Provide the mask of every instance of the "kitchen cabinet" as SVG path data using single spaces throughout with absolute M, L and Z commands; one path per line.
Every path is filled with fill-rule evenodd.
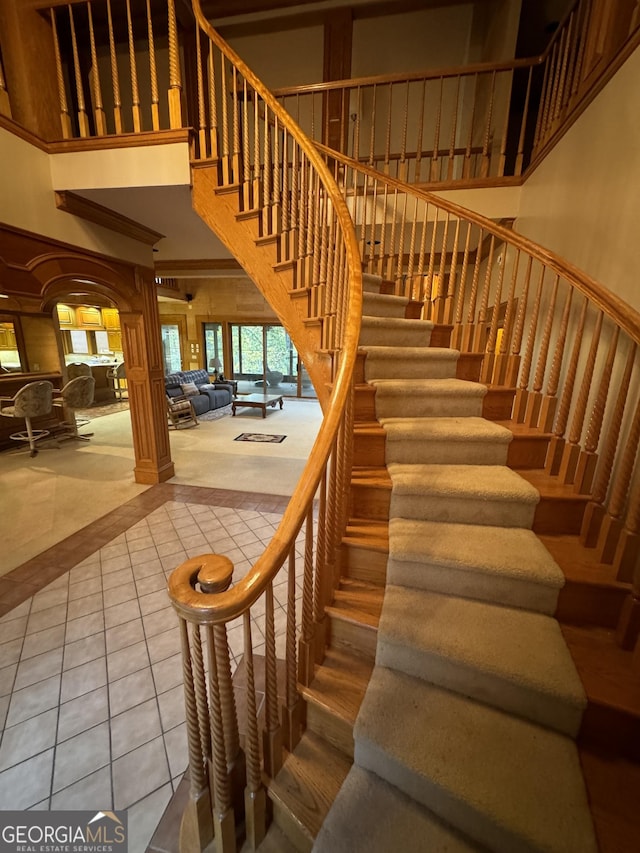
M 79 306 L 76 310 L 76 323 L 79 328 L 102 328 L 103 325 L 101 312 L 98 308 L 87 306 Z
M 104 327 L 107 331 L 120 331 L 120 322 L 118 310 L 113 308 L 102 308 L 102 319 Z

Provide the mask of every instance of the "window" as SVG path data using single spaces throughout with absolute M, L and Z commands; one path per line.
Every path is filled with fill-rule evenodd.
M 182 370 L 182 364 L 179 327 L 178 324 L 163 324 L 161 326 L 161 338 L 163 353 L 163 357 L 165 374 L 175 373 Z
M 16 324 L 14 320 L 0 317 L 0 373 L 15 372 L 21 372 L 25 369 L 20 355 L 18 341 L 18 337 L 16 333 Z

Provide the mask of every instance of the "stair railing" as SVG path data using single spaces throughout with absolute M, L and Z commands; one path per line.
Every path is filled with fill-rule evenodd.
M 212 168 L 216 176 L 214 192 L 236 194 L 240 218 L 251 216 L 259 221 L 259 245 L 275 241 L 280 259 L 291 262 L 291 292 L 272 293 L 274 304 L 283 298 L 294 299 L 304 321 L 320 323 L 322 347 L 330 360 L 330 393 L 321 426 L 302 476 L 272 539 L 244 577 L 233 578 L 233 563 L 223 555 L 204 555 L 190 559 L 171 574 L 168 591 L 180 623 L 189 752 L 190 798 L 183 817 L 181 849 L 204 849 L 214 836 L 218 852 L 235 851 L 238 826 L 242 821 L 249 845 L 256 850 L 268 827 L 265 781 L 275 776 L 283 762 L 283 749 L 293 750 L 303 731 L 304 715 L 298 684 L 309 684 L 326 645 L 325 605 L 331 602 L 337 570 L 337 554 L 346 522 L 353 412 L 352 375 L 358 342 L 362 299 L 361 260 L 348 208 L 321 155 L 258 79 L 203 18 L 198 0 L 193 0 L 198 26 L 195 43 L 199 122 L 193 165 Z M 243 661 L 243 690 L 233 690 L 232 655 Z M 243 643 L 230 647 L 230 628 L 242 624 Z
M 640 452 L 640 314 L 593 279 L 552 252 L 486 218 L 319 146 L 333 166 L 354 218 L 365 270 L 395 282 L 396 293 L 421 303 L 423 319 L 451 328 L 451 345 L 462 352 L 482 355 L 480 381 L 512 399 L 511 418 L 551 437 L 545 471 L 577 496 L 589 497 L 579 535 L 584 545 L 595 550 L 598 561 L 612 565 L 618 582 L 633 583 L 633 592 L 622 616 L 618 637 L 628 647 L 635 645 L 640 628 Z

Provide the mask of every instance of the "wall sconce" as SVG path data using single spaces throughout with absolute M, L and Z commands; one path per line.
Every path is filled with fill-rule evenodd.
M 189 293 L 185 293 L 185 297 L 188 304 L 188 309 L 192 311 L 192 305 L 193 295 Z

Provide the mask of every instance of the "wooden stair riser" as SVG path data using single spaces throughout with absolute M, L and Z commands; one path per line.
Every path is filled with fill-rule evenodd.
M 330 617 L 329 626 L 329 641 L 331 646 L 358 655 L 371 662 L 375 660 L 377 641 L 377 630 L 372 626 L 349 619 L 344 618 L 343 614 L 337 614 L 329 607 L 328 612 Z
M 509 420 L 513 403 L 514 389 L 489 388 L 484 398 L 482 408 L 482 417 L 491 420 Z M 376 389 L 372 386 L 364 384 L 355 386 L 354 403 L 354 422 L 370 422 L 376 420 L 375 401 L 375 395 Z
M 365 466 L 385 466 L 385 460 L 386 434 L 381 425 L 376 431 L 370 430 L 363 432 L 354 432 L 353 453 L 353 463 L 354 467 Z
M 377 584 L 384 585 L 386 581 L 386 571 L 388 556 L 388 551 L 384 552 L 374 549 L 343 542 L 341 548 L 341 557 L 342 575 L 352 579 Z
M 288 806 L 277 798 L 272 799 L 273 813 L 273 821 L 283 832 L 299 853 L 311 853 L 314 840 L 311 836 L 308 830 L 297 818 Z
M 540 535 L 546 534 L 555 535 L 565 534 L 572 535 L 579 535 L 586 506 L 588 501 L 586 496 L 577 496 L 573 498 L 558 497 L 542 495 L 539 503 L 536 509 L 532 528 L 534 532 Z
M 307 698 L 307 730 L 312 731 L 341 751 L 353 760 L 354 750 L 353 724 L 322 706 Z
M 615 629 L 618 625 L 623 605 L 628 593 L 626 589 L 609 585 L 583 582 L 567 579 L 564 586 L 559 592 L 557 608 L 555 614 L 556 619 L 563 624 L 574 624 L 578 625 L 591 624 L 606 628 Z
M 363 484 L 351 483 L 351 514 L 363 518 L 381 520 L 388 520 L 391 495 L 391 481 L 386 485 Z

